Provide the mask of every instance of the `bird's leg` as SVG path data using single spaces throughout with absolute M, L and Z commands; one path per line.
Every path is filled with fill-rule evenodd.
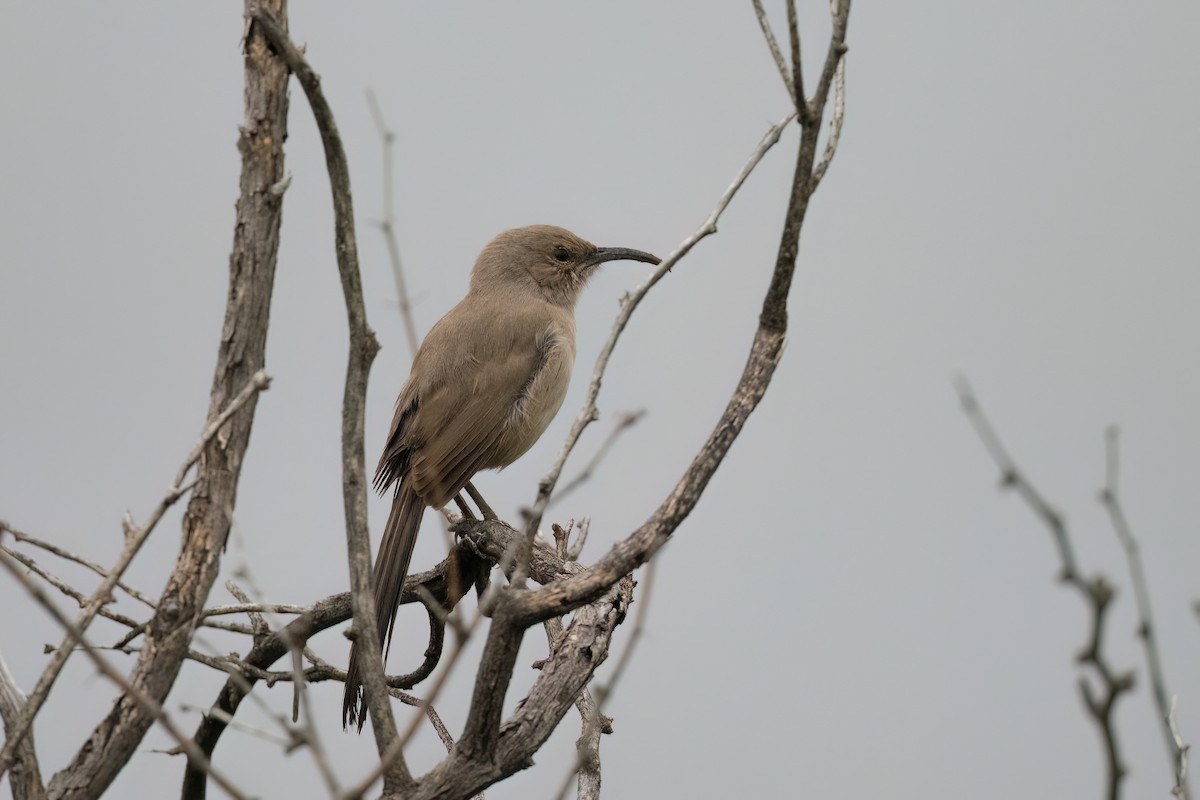
M 468 482 L 465 487 L 467 492 L 477 505 L 485 520 L 492 521 L 499 521 L 498 517 L 471 482 Z
M 455 494 L 454 501 L 462 515 L 464 520 L 475 520 L 476 518 L 472 510 L 463 497 L 461 493 Z

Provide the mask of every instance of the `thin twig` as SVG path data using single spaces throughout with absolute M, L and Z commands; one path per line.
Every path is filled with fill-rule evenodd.
M 467 720 L 452 763 L 438 768 L 423 780 L 417 798 L 445 792 L 445 784 L 437 783 L 453 773 L 456 789 L 464 792 L 487 784 L 511 755 L 524 751 L 514 748 L 513 722 L 507 723 L 501 736 L 503 702 L 517 658 L 521 638 L 526 626 L 576 610 L 572 626 L 578 626 L 585 609 L 604 614 L 604 602 L 635 568 L 649 560 L 693 510 L 712 477 L 767 390 L 782 355 L 787 329 L 788 297 L 797 262 L 800 235 L 814 188 L 812 175 L 825 103 L 811 103 L 811 123 L 802 126 L 787 211 L 775 264 L 745 368 L 716 426 L 672 491 L 643 525 L 612 547 L 604 557 L 589 569 L 532 590 L 520 590 L 520 583 L 502 595 L 490 626 Z M 548 671 L 544 671 L 529 695 L 528 702 L 544 702 Z M 544 506 L 532 511 L 522 542 L 531 543 Z M 831 47 L 843 47 L 846 26 L 835 24 Z M 539 503 L 544 503 L 558 475 L 553 475 L 540 486 Z M 594 415 L 594 409 L 584 406 L 583 425 Z M 555 704 L 554 711 L 566 713 L 562 704 Z M 569 697 L 576 696 L 582 684 Z
M 309 611 L 288 624 L 283 631 L 267 637 L 241 659 L 233 662 L 234 670 L 223 664 L 212 664 L 217 668 L 231 673 L 214 702 L 211 711 L 201 721 L 193 738 L 205 753 L 212 754 L 226 726 L 224 720 L 231 718 L 246 697 L 255 698 L 251 691 L 255 681 L 293 680 L 289 672 L 266 672 L 266 668 L 291 651 L 288 642 L 306 641 L 317 634 L 351 618 L 350 592 L 343 592 L 317 601 Z M 452 606 L 465 596 L 478 577 L 487 573 L 491 563 L 476 555 L 476 547 L 464 538 L 451 555 L 429 571 L 408 576 L 400 603 L 424 602 L 417 587 L 427 588 L 438 604 Z M 430 625 L 430 638 L 423 663 L 411 674 L 386 677 L 389 688 L 409 688 L 426 679 L 440 662 L 444 639 L 444 626 L 438 623 L 437 616 L 427 608 Z M 205 797 L 205 776 L 203 771 L 188 769 L 185 774 L 183 797 Z M 345 672 L 313 662 L 319 665 L 304 671 L 308 682 L 323 680 L 345 681 Z
M 964 411 L 1001 474 L 1000 483 L 1002 488 L 1013 489 L 1050 530 L 1057 548 L 1062 566 L 1059 579 L 1065 582 L 1078 580 L 1079 570 L 1072 545 L 1068 537 L 1063 517 L 1018 470 L 1014 461 L 999 438 L 987 417 L 982 412 L 970 386 L 964 379 L 959 378 L 955 384 Z
M 844 47 L 840 50 L 834 75 L 834 106 L 830 121 L 829 132 L 823 154 L 813 172 L 813 181 L 814 187 L 819 184 L 824 177 L 837 151 L 844 124 L 846 101 L 846 61 L 845 56 L 846 51 Z M 830 0 L 835 18 L 840 10 L 838 0 Z
M 284 604 L 246 601 L 241 603 L 207 608 L 201 613 L 205 617 L 245 613 L 253 617 L 258 617 L 261 621 L 261 615 L 265 613 L 274 614 L 300 614 L 308 611 L 310 607 L 294 604 Z M 231 581 L 227 583 L 227 588 L 238 588 Z
M 236 720 L 226 712 L 219 709 L 205 709 L 185 703 L 179 706 L 180 710 L 186 713 L 197 713 L 203 716 L 211 716 L 220 720 L 227 726 L 232 729 L 249 735 L 271 744 L 286 748 L 290 747 L 295 743 L 292 736 L 282 736 L 271 731 Z
M 208 443 L 234 414 L 253 397 L 269 387 L 271 378 L 260 369 L 202 433 L 200 439 L 179 470 L 172 485 L 143 526 L 133 528 L 126 537 L 124 548 L 117 561 L 91 597 L 43 672 L 28 699 L 21 716 L 9 729 L 8 737 L 0 756 L 0 776 L 8 769 L 14 752 L 41 708 L 72 651 L 73 633 L 83 634 L 104 605 L 110 601 L 112 591 L 164 514 L 184 494 L 184 479 Z
M 228 622 L 206 618 L 201 618 L 200 626 L 246 635 L 253 636 L 254 632 L 251 627 L 240 623 Z M 139 636 L 144 634 L 152 620 L 148 620 L 137 624 L 132 628 L 117 641 L 114 646 L 120 647 L 131 642 Z
M 392 759 L 400 757 L 408 743 L 416 732 L 420 725 L 420 717 L 414 717 L 402 733 L 392 744 L 388 751 L 382 754 L 380 764 L 374 768 L 363 778 L 343 794 L 341 800 L 360 800 L 383 774 L 386 764 Z M 427 711 L 440 694 L 470 638 L 478 627 L 483 615 L 477 610 L 463 634 L 455 636 L 455 645 L 437 678 L 432 685 L 428 696 L 423 707 Z
M 1187 758 L 1190 745 L 1185 744 L 1177 725 L 1175 711 L 1177 700 L 1177 696 L 1172 696 L 1170 708 L 1168 715 L 1168 721 L 1178 755 L 1177 773 L 1178 777 L 1176 790 L 1172 792 L 1177 798 L 1184 797 L 1180 787 L 1187 787 L 1188 763 Z
M 1171 763 L 1175 783 L 1172 791 L 1177 797 L 1189 800 L 1190 792 L 1186 780 L 1186 757 L 1174 718 L 1174 704 L 1170 701 L 1153 622 L 1149 589 L 1138 545 L 1119 498 L 1119 433 L 1114 425 L 1106 433 L 1106 484 L 1099 494 L 1100 501 L 1108 513 L 1113 529 L 1125 552 L 1135 596 L 1139 620 L 1138 634 L 1142 641 L 1147 661 L 1153 699 Z
M 559 502 L 567 495 L 590 478 L 598 466 L 619 437 L 638 422 L 646 413 L 645 408 L 632 412 L 624 412 L 617 414 L 615 423 L 611 432 L 601 444 L 593 456 L 576 476 L 565 484 L 552 497 L 546 508 L 548 508 Z
M 9 784 L 14 800 L 44 800 L 46 796 L 33 735 L 29 734 L 17 749 L 12 767 L 9 773 Z M 1 653 L 0 656 L 0 717 L 3 721 L 7 736 L 11 730 L 11 726 L 20 715 L 26 702 L 26 698 L 10 671 Z
M 765 11 L 760 0 L 752 0 L 757 18 L 769 50 L 784 84 L 786 90 L 794 105 L 798 108 L 794 85 L 790 71 L 771 28 Z
M 28 544 L 51 553 L 59 557 L 85 567 L 103 578 L 108 577 L 108 571 L 101 566 L 65 549 L 8 526 L 0 522 L 0 526 L 12 534 L 16 541 Z M 116 587 L 124 591 L 131 597 L 139 601 L 152 609 L 156 608 L 156 602 L 137 590 L 122 581 L 117 581 Z
M 80 608 L 86 607 L 88 598 L 83 593 L 67 584 L 39 565 L 31 557 L 5 546 L 0 546 L 0 551 L 5 553 L 65 595 L 76 601 Z M 110 610 L 106 607 L 101 607 L 97 614 L 108 619 L 130 627 L 136 628 L 139 624 L 134 620 L 124 615 Z
M 240 609 L 236 612 L 224 612 L 224 608 L 232 607 L 219 607 L 215 609 L 205 609 L 204 616 L 211 616 L 221 613 L 241 613 L 242 608 L 250 619 L 253 643 L 257 643 L 270 632 L 270 627 L 267 623 L 260 609 L 256 608 L 249 595 L 232 580 L 227 580 L 225 584 L 226 589 L 241 603 L 241 607 L 233 606 Z M 304 609 L 301 608 L 294 613 L 303 613 Z
M 1001 473 L 1001 487 L 1015 491 L 1050 530 L 1058 549 L 1061 563 L 1060 580 L 1078 591 L 1091 611 L 1090 633 L 1087 643 L 1077 657 L 1077 662 L 1091 666 L 1101 684 L 1098 691 L 1084 674 L 1079 676 L 1079 687 L 1084 704 L 1101 733 L 1107 769 L 1107 797 L 1111 800 L 1119 798 L 1121 782 L 1127 771 L 1120 758 L 1115 721 L 1115 705 L 1119 697 L 1133 688 L 1134 678 L 1131 672 L 1117 673 L 1102 650 L 1104 623 L 1115 591 L 1102 574 L 1087 579 L 1080 573 L 1064 519 L 1029 481 L 1015 463 L 984 413 L 968 383 L 959 377 L 955 385 L 965 413 Z
M 76 645 L 86 653 L 98 670 L 141 706 L 158 722 L 197 767 L 206 771 L 229 795 L 237 800 L 243 800 L 247 797 L 220 772 L 216 770 L 190 738 L 177 727 L 161 706 L 154 699 L 132 684 L 91 645 L 77 626 L 51 602 L 39 586 L 23 573 L 16 562 L 6 554 L 0 553 L 0 563 L 31 597 L 49 613 L 66 633 L 70 644 Z
M 581 718 L 582 732 L 576 743 L 576 759 L 574 768 L 566 775 L 558 793 L 559 798 L 565 797 L 570 786 L 571 778 L 578 772 L 578 783 L 577 800 L 598 800 L 601 782 L 601 767 L 599 753 L 599 742 L 601 733 L 612 733 L 611 719 L 593 715 L 595 704 L 591 691 L 585 686 L 574 701 Z M 563 639 L 564 629 L 562 617 L 547 619 L 543 624 L 547 637 L 549 653 L 553 654 Z M 559 558 L 568 560 L 570 531 L 574 526 L 573 520 L 566 529 L 556 524 L 552 526 L 555 543 L 555 551 Z M 546 662 L 535 663 L 535 668 L 543 668 Z M 592 724 L 594 720 L 600 724 Z
M 548 474 L 539 482 L 538 493 L 529 516 L 527 531 L 537 529 L 567 460 L 577 443 L 583 431 L 598 415 L 596 402 L 608 364 L 617 343 L 631 316 L 647 293 L 700 241 L 717 232 L 717 222 L 736 194 L 754 169 L 779 138 L 782 131 L 796 116 L 794 110 L 769 129 L 724 193 L 704 223 L 661 262 L 642 284 L 622 298 L 619 311 L 609 335 L 597 358 L 583 407 L 575 419 L 564 443 Z
M 303 709 L 303 740 L 312 753 L 314 762 L 324 780 L 331 798 L 338 798 L 341 793 L 340 785 L 331 767 L 320 737 L 312 710 L 304 674 L 302 647 L 293 646 L 292 668 L 294 679 L 295 692 Z
M 407 290 L 395 228 L 393 193 L 394 177 L 393 159 L 395 134 L 386 124 L 381 107 L 373 90 L 367 89 L 368 104 L 383 146 L 383 214 L 377 224 L 384 236 L 397 292 L 399 308 L 411 357 L 415 357 L 420 341 L 417 333 L 409 296 Z
M 810 125 L 812 118 L 812 110 L 808 105 L 804 88 L 803 73 L 801 54 L 802 49 L 795 5 L 795 0 L 787 0 L 786 6 L 790 48 L 792 85 L 790 94 L 797 109 L 801 125 L 806 127 Z
M 567 561 L 578 561 L 585 546 L 590 528 L 590 518 L 585 517 L 578 522 L 575 540 L 568 545 L 566 556 Z

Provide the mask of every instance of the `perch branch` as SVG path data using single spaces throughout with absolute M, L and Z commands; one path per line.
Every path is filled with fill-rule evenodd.
M 624 615 L 622 603 L 606 606 L 605 600 L 633 569 L 650 559 L 688 516 L 769 385 L 781 355 L 787 326 L 787 301 L 796 263 L 801 229 L 814 188 L 813 169 L 825 103 L 812 103 L 810 121 L 802 127 L 790 197 L 776 262 L 746 367 L 718 424 L 676 486 L 652 517 L 590 568 L 534 590 L 522 590 L 519 583 L 500 594 L 481 661 L 466 725 L 454 757 L 435 768 L 419 785 L 416 797 L 444 794 L 452 771 L 455 790 L 449 794 L 478 790 L 521 764 L 505 762 L 505 752 L 520 753 L 526 760 L 540 742 L 506 751 L 512 721 L 501 727 L 501 713 L 523 631 L 527 626 L 575 610 L 572 628 L 589 618 L 584 612 Z M 539 503 L 531 514 L 524 541 L 538 545 L 528 534 L 535 529 L 558 474 L 555 470 L 539 487 Z M 841 51 L 846 25 L 835 25 L 831 47 Z M 577 423 L 584 424 L 593 417 L 594 388 Z M 613 331 L 619 333 L 634 303 L 625 302 Z M 549 675 L 545 669 L 525 702 L 531 704 Z M 681 245 L 654 274 L 674 263 L 689 247 Z M 561 702 L 554 705 L 555 716 L 539 709 L 556 724 L 567 708 Z M 611 350 L 611 337 L 597 365 L 600 372 Z M 580 683 L 568 696 L 571 703 L 583 687 Z M 839 13 L 848 12 L 849 2 L 839 6 Z M 694 235 L 684 242 L 693 244 L 699 237 Z
M 583 407 L 573 422 L 567 438 L 549 472 L 539 483 L 538 491 L 527 528 L 534 530 L 538 527 L 567 460 L 584 430 L 599 415 L 596 403 L 608 364 L 617 342 L 626 327 L 631 316 L 647 293 L 699 242 L 717 231 L 717 223 L 737 192 L 764 156 L 778 141 L 782 130 L 797 116 L 793 111 L 769 129 L 703 224 L 662 261 L 642 284 L 622 298 L 620 308 L 609 335 L 598 356 Z
M 291 680 L 289 673 L 268 673 L 264 671 L 289 652 L 288 642 L 303 643 L 313 636 L 351 618 L 351 600 L 348 591 L 323 599 L 280 631 L 272 633 L 257 643 L 238 664 L 238 671 L 227 680 L 193 737 L 204 753 L 210 758 L 233 715 L 258 681 Z M 486 574 L 491 564 L 475 556 L 476 547 L 464 543 L 449 557 L 428 572 L 407 576 L 400 604 L 433 602 L 442 607 L 452 607 L 468 592 L 478 577 Z M 433 611 L 429 611 L 431 636 L 423 664 L 415 671 L 407 675 L 386 678 L 389 688 L 410 688 L 430 675 L 441 657 L 443 629 Z M 188 800 L 196 800 L 205 797 L 205 773 L 189 768 L 185 775 L 182 796 Z M 304 671 L 308 681 L 332 679 L 344 681 L 345 671 L 323 672 L 320 667 Z M 218 670 L 225 667 L 213 663 Z

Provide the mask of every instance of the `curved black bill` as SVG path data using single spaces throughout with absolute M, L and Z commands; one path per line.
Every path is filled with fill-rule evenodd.
M 592 267 L 604 262 L 616 260 L 633 260 L 658 265 L 662 260 L 647 252 L 634 249 L 614 247 L 599 247 L 595 253 L 586 260 L 584 267 Z

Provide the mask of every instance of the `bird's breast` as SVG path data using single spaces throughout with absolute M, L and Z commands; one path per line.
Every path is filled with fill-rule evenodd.
M 507 466 L 526 452 L 542 435 L 561 407 L 568 389 L 575 356 L 574 331 L 555 324 L 549 324 L 536 341 L 537 360 L 528 382 L 516 399 L 508 417 L 497 450 L 497 466 Z

